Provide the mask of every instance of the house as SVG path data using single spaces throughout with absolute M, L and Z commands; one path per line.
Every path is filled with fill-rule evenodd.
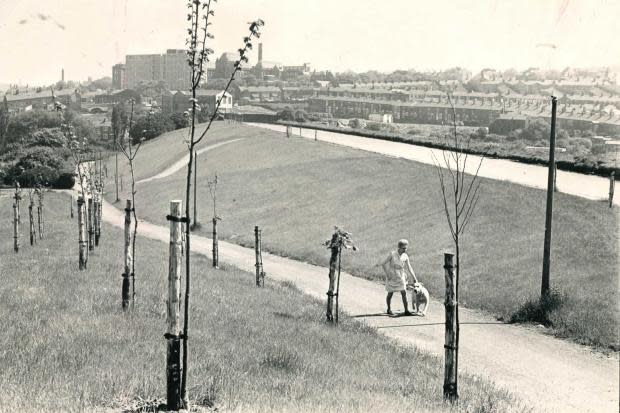
M 19 112 L 29 110 L 45 110 L 54 108 L 54 103 L 51 90 L 47 89 L 39 92 L 30 93 L 10 94 L 6 95 L 7 104 L 10 112 Z M 64 106 L 77 111 L 81 110 L 81 95 L 78 90 L 68 89 L 64 89 L 53 92 L 57 102 Z
M 280 88 L 273 86 L 252 86 L 248 87 L 240 87 L 240 96 L 242 99 L 244 98 L 251 102 L 280 101 L 282 100 L 282 92 Z
M 218 111 L 225 113 L 233 109 L 233 96 L 228 92 L 217 90 L 198 89 L 196 92 L 196 96 L 197 102 L 200 106 L 203 112 L 212 113 L 219 99 L 222 99 Z M 168 97 L 166 98 L 166 102 L 162 101 L 162 109 L 171 110 L 171 113 L 181 113 L 187 111 L 191 106 L 190 100 L 192 96 L 191 92 L 183 91 L 177 91 L 172 97 L 172 103 L 167 102 Z

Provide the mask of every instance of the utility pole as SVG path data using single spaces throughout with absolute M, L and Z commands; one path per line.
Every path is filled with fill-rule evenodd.
M 553 199 L 555 175 L 555 136 L 556 118 L 557 100 L 555 96 L 552 96 L 552 113 L 551 120 L 550 143 L 549 152 L 548 175 L 547 197 L 546 208 L 545 229 L 542 278 L 541 289 L 541 298 L 548 295 L 550 290 L 550 260 L 551 240 L 552 218 Z

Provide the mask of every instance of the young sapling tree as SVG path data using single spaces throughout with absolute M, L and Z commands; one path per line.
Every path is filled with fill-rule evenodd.
M 212 199 L 213 208 L 212 225 L 213 226 L 212 233 L 212 264 L 214 268 L 219 268 L 219 248 L 218 244 L 217 223 L 218 220 L 221 220 L 221 217 L 217 215 L 216 207 L 217 205 L 217 193 L 218 177 L 216 172 L 213 180 L 208 181 L 208 186 L 210 195 Z
M 192 96 L 189 100 L 191 106 L 189 110 L 190 116 L 190 125 L 186 142 L 188 150 L 188 162 L 185 193 L 185 272 L 185 286 L 184 307 L 181 390 L 180 394 L 183 406 L 188 407 L 187 383 L 188 359 L 188 334 L 191 278 L 190 235 L 190 225 L 189 221 L 191 200 L 191 182 L 195 148 L 207 135 L 213 122 L 218 116 L 221 103 L 236 75 L 241 69 L 243 64 L 248 62 L 247 55 L 252 48 L 252 40 L 260 36 L 260 29 L 265 23 L 260 19 L 250 23 L 249 28 L 249 34 L 243 38 L 243 47 L 239 49 L 239 59 L 233 64 L 233 70 L 221 96 L 217 101 L 202 133 L 196 138 L 197 112 L 201 109 L 197 99 L 197 90 L 201 84 L 210 55 L 214 53 L 212 49 L 207 46 L 207 39 L 214 39 L 209 28 L 212 24 L 209 20 L 215 14 L 212 5 L 217 1 L 213 0 L 193 0 L 187 3 L 188 12 L 187 19 L 189 23 L 187 45 L 188 63 L 190 67 L 190 87 Z
M 442 151 L 441 161 L 433 154 L 435 168 L 438 176 L 443 203 L 444 211 L 455 249 L 456 266 L 455 264 L 454 299 L 452 303 L 446 303 L 446 313 L 448 318 L 454 314 L 454 331 L 448 331 L 446 335 L 454 335 L 454 349 L 452 359 L 446 361 L 446 369 L 454 369 L 454 379 L 444 383 L 444 398 L 454 403 L 458 398 L 458 380 L 457 376 L 458 368 L 459 322 L 458 302 L 459 298 L 459 280 L 462 273 L 461 244 L 463 234 L 471 220 L 472 215 L 479 199 L 480 180 L 478 175 L 484 158 L 484 154 L 480 156 L 478 163 L 472 168 L 468 167 L 471 136 L 466 137 L 458 133 L 456 121 L 456 113 L 451 96 L 448 92 L 447 96 L 452 112 L 452 122 L 449 137 L 452 149 Z M 446 326 L 452 324 L 447 321 Z
M 117 141 L 118 143 L 118 150 L 120 150 L 127 160 L 130 168 L 131 186 L 131 196 L 132 204 L 131 211 L 133 218 L 133 228 L 131 240 L 131 274 L 125 274 L 125 276 L 131 276 L 132 294 L 131 299 L 132 307 L 135 303 L 135 273 L 136 251 L 136 245 L 138 222 L 136 212 L 136 207 L 135 196 L 137 192 L 135 186 L 135 182 L 134 161 L 145 138 L 141 136 L 136 145 L 132 140 L 129 134 L 133 123 L 134 107 L 135 102 L 132 98 L 130 101 L 131 106 L 128 124 L 126 126 L 123 131 L 123 138 Z

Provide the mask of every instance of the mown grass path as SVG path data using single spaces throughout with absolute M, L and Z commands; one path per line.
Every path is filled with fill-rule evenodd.
M 498 323 L 495 319 L 462 308 L 461 313 L 461 332 L 460 367 L 469 373 L 478 374 L 509 390 L 539 411 L 560 412 L 615 412 L 618 405 L 618 359 L 593 354 L 587 348 L 552 338 L 536 332 L 529 328 Z M 341 284 L 341 306 L 351 315 L 378 329 L 387 336 L 438 355 L 443 355 L 444 333 L 442 304 L 436 300 L 431 301 L 428 317 L 387 317 L 378 313 L 383 308 L 385 295 L 382 285 L 343 273 Z M 269 254 L 264 254 L 264 265 L 269 278 L 284 281 L 291 281 L 304 292 L 320 299 L 324 299 L 327 286 L 327 269 Z M 254 270 L 254 250 L 221 241 L 220 246 L 220 260 L 250 272 Z M 169 228 L 141 221 L 140 235 L 165 242 L 169 242 Z M 118 227 L 122 226 L 123 218 L 119 210 L 106 202 L 103 215 L 106 221 Z M 205 237 L 192 235 L 192 251 L 210 256 L 211 241 Z

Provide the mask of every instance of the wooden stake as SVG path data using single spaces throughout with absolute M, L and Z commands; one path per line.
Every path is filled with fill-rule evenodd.
M 99 198 L 98 215 L 99 213 L 98 220 L 98 235 L 100 239 L 101 237 L 102 217 L 103 205 L 103 192 L 102 190 L 99 194 Z
M 326 322 L 334 322 L 333 309 L 335 291 L 336 275 L 339 251 L 338 242 L 338 232 L 335 232 L 332 237 L 331 242 L 331 251 L 329 271 L 329 288 L 327 294 L 328 298 L 327 299 Z
M 212 240 L 212 264 L 214 268 L 219 268 L 219 248 L 218 244 L 217 225 L 217 220 L 218 220 L 215 216 L 212 220 L 213 225 Z
M 34 203 L 32 199 L 28 207 L 29 213 L 29 226 L 30 246 L 34 245 L 36 239 L 35 228 L 34 224 L 33 211 Z
M 318 140 L 317 137 L 317 132 L 318 132 L 315 128 L 314 140 L 317 141 Z
M 116 198 L 116 202 L 118 202 L 120 201 L 119 194 L 119 185 L 118 166 L 118 148 L 116 149 L 115 158 L 115 182 Z
M 255 226 L 255 258 L 256 264 L 255 262 L 256 274 L 256 286 L 260 287 L 264 285 L 264 278 L 265 274 L 263 270 L 262 253 L 262 238 L 261 231 L 258 226 Z
M 456 312 L 458 305 L 456 294 L 456 284 L 454 268 L 454 254 L 446 253 L 444 255 L 445 281 L 446 288 L 444 305 L 445 307 L 445 369 L 443 391 L 444 399 L 454 403 L 458 399 L 457 378 L 457 362 L 458 358 L 457 337 L 457 331 L 458 325 L 456 317 Z
M 180 326 L 181 282 L 182 254 L 181 250 L 182 242 L 181 211 L 182 201 L 178 200 L 174 200 L 170 202 L 170 214 L 168 218 L 170 222 L 169 272 L 168 281 L 168 288 L 167 331 L 165 335 L 167 342 L 166 372 L 167 380 L 167 391 L 166 393 L 168 410 L 179 410 L 181 407 L 181 391 L 180 386 L 181 382 L 180 349 L 180 338 L 181 324 Z
M 94 208 L 93 212 L 94 222 L 94 232 L 95 246 L 99 246 L 99 197 L 97 191 L 94 191 L 93 194 L 94 199 L 93 204 L 93 208 Z
M 609 207 L 611 208 L 613 205 L 613 201 L 615 186 L 615 173 L 613 170 L 610 175 L 609 197 Z
M 13 236 L 14 240 L 14 251 L 17 253 L 19 250 L 19 222 L 18 207 L 16 201 L 13 205 L 13 210 L 14 214 L 13 225 L 14 232 Z
M 192 229 L 196 229 L 198 227 L 197 212 L 197 153 L 198 152 L 194 153 L 194 183 L 193 212 L 193 221 L 191 225 Z
M 93 202 L 92 195 L 88 200 L 88 247 L 89 251 L 93 251 L 94 249 L 94 226 L 93 219 L 94 221 L 93 206 Z
M 21 196 L 21 191 L 19 183 L 15 180 L 15 192 L 14 197 L 17 210 L 17 218 L 18 222 L 21 222 L 20 206 Z
M 43 225 L 42 206 L 40 202 L 38 206 L 37 204 L 37 220 L 38 224 L 39 238 L 42 239 L 43 237 Z
M 335 315 L 334 319 L 336 325 L 339 321 L 339 287 L 340 283 L 341 265 L 341 259 L 342 249 L 341 245 L 338 249 L 338 264 L 337 279 L 336 283 L 335 300 Z
M 73 198 L 72 194 L 70 197 L 70 216 L 73 220 L 74 216 L 73 199 Z
M 122 307 L 125 312 L 128 309 L 131 301 L 130 286 L 132 280 L 131 277 L 131 265 L 132 261 L 131 250 L 131 220 L 132 202 L 128 199 L 126 203 L 124 225 L 124 271 L 122 275 Z
M 83 197 L 79 196 L 77 200 L 78 223 L 79 233 L 79 240 L 78 244 L 79 248 L 79 269 L 84 271 L 87 267 L 87 243 L 86 238 L 85 209 L 85 202 Z

